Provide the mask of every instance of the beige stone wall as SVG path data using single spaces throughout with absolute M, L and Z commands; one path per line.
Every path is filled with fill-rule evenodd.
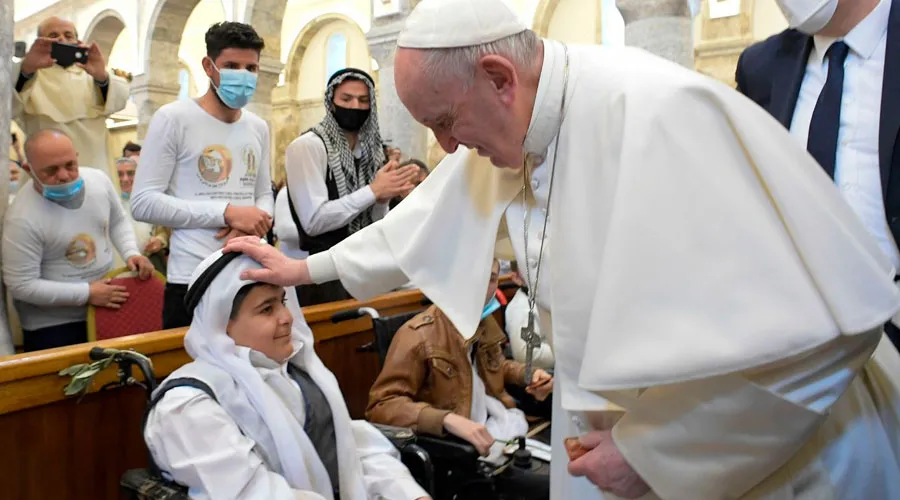
M 695 29 L 696 36 L 695 53 L 696 70 L 700 72 L 733 86 L 734 82 L 734 72 L 738 58 L 743 50 L 754 41 L 752 27 L 753 9 L 753 0 L 742 0 L 741 13 L 737 16 L 715 19 L 709 18 L 709 11 L 705 1 L 701 15 L 697 21 L 700 29 Z
M 601 21 L 600 0 L 564 0 L 557 3 L 550 16 L 546 34 L 547 38 L 564 41 L 569 43 L 596 44 L 601 43 Z
M 695 57 L 697 70 L 730 85 L 735 85 L 734 75 L 738 59 L 743 50 L 751 44 L 781 31 L 788 26 L 774 0 L 741 0 L 741 13 L 736 16 L 718 19 L 710 19 L 707 3 L 711 0 L 704 0 L 702 13 L 695 21 Z

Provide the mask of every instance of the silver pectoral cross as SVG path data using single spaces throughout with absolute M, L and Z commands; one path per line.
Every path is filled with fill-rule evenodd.
M 521 338 L 525 343 L 526 352 L 525 363 L 525 379 L 524 381 L 526 386 L 532 384 L 533 372 L 533 362 L 534 350 L 540 347 L 542 343 L 541 338 L 535 330 L 535 315 L 533 309 L 530 309 L 528 315 L 527 325 L 521 329 Z

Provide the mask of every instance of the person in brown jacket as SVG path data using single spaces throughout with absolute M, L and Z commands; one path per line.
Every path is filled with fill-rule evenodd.
M 515 407 L 515 402 L 505 389 L 506 384 L 524 384 L 525 364 L 505 358 L 502 347 L 507 338 L 491 314 L 495 309 L 499 265 L 496 260 L 493 265 L 483 318 L 474 336 L 467 341 L 438 307 L 432 306 L 410 320 L 394 336 L 382 370 L 371 390 L 366 416 L 370 422 L 411 428 L 414 432 L 435 435 L 452 434 L 474 445 L 482 455 L 488 455 L 495 439 L 508 440 L 527 431 L 524 414 Z M 552 389 L 552 376 L 537 368 L 526 391 L 540 400 L 546 399 Z

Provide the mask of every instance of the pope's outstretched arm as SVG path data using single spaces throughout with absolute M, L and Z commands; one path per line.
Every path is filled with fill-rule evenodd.
M 396 208 L 383 219 L 353 234 L 327 251 L 312 256 L 306 261 L 292 261 L 273 248 L 263 245 L 255 238 L 234 239 L 227 246 L 225 251 L 243 251 L 261 263 L 266 269 L 248 271 L 246 278 L 287 286 L 340 280 L 345 289 L 356 299 L 366 300 L 411 282 L 444 311 L 459 331 L 467 338 L 476 331 L 483 306 L 483 297 L 470 291 L 486 289 L 493 257 L 505 245 L 498 245 L 502 216 L 510 201 L 521 189 L 521 172 L 492 167 L 488 161 L 463 148 L 449 156 Z

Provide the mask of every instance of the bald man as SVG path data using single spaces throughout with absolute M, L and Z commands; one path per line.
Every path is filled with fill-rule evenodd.
M 139 251 L 132 226 L 125 214 L 116 191 L 109 177 L 94 168 L 79 168 L 78 155 L 71 139 L 62 131 L 44 130 L 31 135 L 25 144 L 26 162 L 22 167 L 31 177 L 31 181 L 22 186 L 7 214 L 2 243 L 4 281 L 12 297 L 23 328 L 23 341 L 26 352 L 80 343 L 87 340 L 86 317 L 88 303 L 98 307 L 118 308 L 129 298 L 124 288 L 110 284 L 102 278 L 113 267 L 113 245 L 126 260 L 129 267 L 146 280 L 154 267 Z
M 20 120 L 26 134 L 48 128 L 55 128 L 65 132 L 73 141 L 83 164 L 108 172 L 112 172 L 112 165 L 107 153 L 108 132 L 105 121 L 107 117 L 125 107 L 129 94 L 129 83 L 107 71 L 105 59 L 96 43 L 85 44 L 79 40 L 77 30 L 72 22 L 55 17 L 50 17 L 40 24 L 37 38 L 23 60 L 14 67 L 16 78 L 13 106 L 14 117 Z M 51 54 L 53 43 L 78 45 L 87 51 L 87 64 L 75 63 L 65 67 L 60 64 L 68 61 L 56 61 Z

